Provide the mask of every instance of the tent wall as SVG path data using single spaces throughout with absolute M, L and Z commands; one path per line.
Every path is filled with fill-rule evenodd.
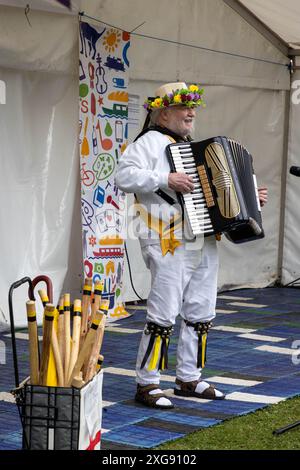
M 214 86 L 206 85 L 205 90 L 207 109 L 198 111 L 195 135 L 197 140 L 202 140 L 214 135 L 227 135 L 243 143 L 253 155 L 255 170 L 259 185 L 268 187 L 270 195 L 268 204 L 262 209 L 263 223 L 266 235 L 264 239 L 240 245 L 232 244 L 223 237 L 219 244 L 220 260 L 219 289 L 245 286 L 252 287 L 261 287 L 271 284 L 278 278 L 278 252 L 280 229 L 281 179 L 283 160 L 283 149 L 284 143 L 283 134 L 285 114 L 285 91 L 252 89 L 224 86 Z M 147 292 L 143 270 L 143 261 L 141 257 L 137 257 L 138 244 L 131 241 L 128 247 L 133 272 L 134 286 L 141 297 Z M 135 81 L 130 85 L 137 94 L 144 96 L 147 89 L 150 97 L 152 89 L 159 83 Z M 136 298 L 126 277 L 126 297 L 132 300 Z
M 0 79 L 5 79 L 7 84 L 7 105 L 0 107 L 1 163 L 6 172 L 1 172 L 2 199 L 8 202 L 1 207 L 1 222 L 4 227 L 1 234 L 2 281 L 0 289 L 1 310 L 7 320 L 7 294 L 10 283 L 26 275 L 33 277 L 41 273 L 50 275 L 56 288 L 55 301 L 62 286 L 72 292 L 79 292 L 81 285 L 81 241 L 77 141 L 77 117 L 78 87 L 77 72 L 78 56 L 77 17 L 31 11 L 29 25 L 21 9 L 0 7 Z M 268 186 L 271 194 L 270 203 L 262 210 L 266 239 L 243 246 L 235 246 L 224 240 L 219 245 L 221 260 L 219 287 L 249 285 L 265 286 L 274 281 L 277 275 L 280 214 L 281 172 L 282 167 L 285 97 L 290 84 L 288 70 L 285 66 L 246 59 L 158 41 L 133 35 L 130 51 L 130 91 L 142 105 L 144 98 L 150 95 L 161 82 L 181 80 L 205 85 L 207 108 L 199 112 L 195 133 L 196 140 L 219 134 L 229 135 L 245 144 L 254 156 L 255 167 L 259 182 Z M 284 65 L 288 60 L 272 45 L 220 0 L 173 0 L 170 8 L 170 0 L 128 0 L 82 1 L 82 8 L 86 13 L 129 31 L 144 22 L 138 33 L 264 59 Z M 128 248 L 135 287 L 140 295 L 146 296 L 149 289 L 149 275 L 138 252 L 138 241 L 129 240 Z M 24 294 L 17 295 L 17 323 L 24 324 Z M 131 289 L 127 270 L 123 286 L 126 300 L 137 298 Z M 140 106 L 139 120 L 140 126 L 144 119 L 143 110 Z
M 55 288 L 54 297 L 56 302 L 65 278 L 69 289 L 78 291 L 78 275 L 81 271 L 81 244 L 80 240 L 81 226 L 79 196 L 79 169 L 77 149 L 77 128 L 78 110 L 77 81 L 66 76 L 35 72 L 27 72 L 16 70 L 5 70 L 0 68 L 0 75 L 7 85 L 6 105 L 2 105 L 0 111 L 1 166 L 0 181 L 1 205 L 0 209 L 1 231 L 0 255 L 1 261 L 1 282 L 0 287 L 1 309 L 7 319 L 7 299 L 9 284 L 26 276 L 33 278 L 40 274 L 47 274 L 52 280 Z M 19 288 L 14 295 L 15 311 L 19 321 L 26 319 L 24 293 Z

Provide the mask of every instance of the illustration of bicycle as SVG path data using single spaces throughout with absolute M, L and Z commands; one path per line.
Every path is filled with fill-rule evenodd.
M 90 186 L 94 183 L 95 177 L 94 173 L 90 170 L 86 170 L 85 167 L 87 163 L 85 162 L 83 163 L 82 163 L 80 175 L 81 175 L 81 179 L 82 183 L 86 186 Z

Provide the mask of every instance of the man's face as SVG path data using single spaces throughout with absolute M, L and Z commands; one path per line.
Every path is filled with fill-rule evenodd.
M 185 106 L 174 106 L 166 109 L 165 118 L 165 127 L 166 127 L 181 136 L 185 137 L 193 132 L 194 126 L 194 122 L 196 114 L 196 108 L 189 108 Z

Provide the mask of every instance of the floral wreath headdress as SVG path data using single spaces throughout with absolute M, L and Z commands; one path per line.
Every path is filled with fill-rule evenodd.
M 188 87 L 179 89 L 180 88 L 171 91 L 173 92 L 167 93 L 162 97 L 158 96 L 154 98 L 148 98 L 145 102 L 143 106 L 147 111 L 151 111 L 176 105 L 183 105 L 188 107 L 192 107 L 199 106 L 206 107 L 203 97 L 204 89 L 199 87 L 198 85 L 193 84 Z

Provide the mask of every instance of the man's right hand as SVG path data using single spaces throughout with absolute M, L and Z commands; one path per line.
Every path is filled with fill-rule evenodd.
M 168 184 L 169 188 L 177 192 L 182 192 L 180 193 L 186 194 L 194 190 L 194 186 L 192 177 L 189 176 L 184 173 L 180 173 L 174 172 L 176 173 L 170 173 L 168 179 Z

